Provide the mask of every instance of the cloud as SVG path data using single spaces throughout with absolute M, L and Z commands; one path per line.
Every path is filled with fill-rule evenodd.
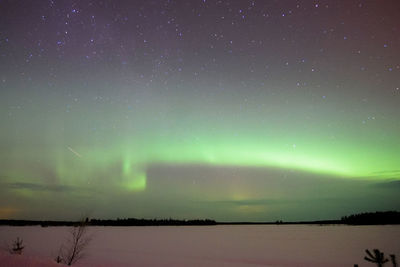
M 248 206 L 257 205 L 271 205 L 289 203 L 294 201 L 295 200 L 281 199 L 246 199 L 244 200 L 225 200 L 205 201 L 202 202 L 208 202 L 216 204 L 239 205 L 244 205 Z
M 14 182 L 16 183 L 9 183 L 3 184 L 3 186 L 8 188 L 17 190 L 21 189 L 25 189 L 33 191 L 40 191 L 59 192 L 69 192 L 76 191 L 76 188 L 70 186 L 58 185 L 50 185 L 34 183 Z
M 400 170 L 383 170 L 385 171 L 381 171 L 373 172 L 372 171 L 371 176 L 383 177 L 388 178 L 400 178 Z
M 373 187 L 387 189 L 400 190 L 400 180 L 390 180 L 392 181 L 388 181 L 376 183 L 372 184 Z

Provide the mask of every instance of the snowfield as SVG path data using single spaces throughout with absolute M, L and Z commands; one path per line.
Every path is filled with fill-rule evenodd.
M 184 226 L 142 227 L 89 227 L 89 232 L 92 237 L 92 241 L 87 249 L 85 258 L 73 266 L 84 267 L 163 266 L 305 266 L 352 266 L 357 262 L 360 267 L 372 265 L 363 260 L 365 249 L 371 249 L 378 248 L 387 255 L 395 253 L 400 261 L 400 226 L 343 226 L 339 225 L 325 226 L 299 225 L 236 225 L 234 226 Z M 22 227 L 0 226 L 0 246 L 5 247 L 18 237 L 22 238 L 26 247 L 22 255 L 11 255 L 3 249 L 0 253 L 0 267 L 13 267 L 45 267 L 62 266 L 53 260 L 61 246 L 68 236 L 69 227 Z

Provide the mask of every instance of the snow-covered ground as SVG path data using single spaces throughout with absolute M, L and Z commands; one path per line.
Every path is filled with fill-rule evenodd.
M 88 227 L 93 239 L 88 247 L 86 257 L 76 264 L 76 266 L 101 266 L 105 267 L 112 266 L 260 266 L 353 266 L 356 262 L 360 266 L 372 266 L 363 260 L 365 248 L 371 249 L 378 248 L 386 254 L 395 254 L 400 261 L 400 226 L 322 226 L 300 225 L 253 225 L 243 226 L 217 226 L 139 227 Z M 68 236 L 68 227 L 17 227 L 1 226 L 0 231 L 0 246 L 4 247 L 18 237 L 22 238 L 26 247 L 22 256 L 8 254 L 4 251 L 0 251 L 0 266 L 13 266 L 46 267 L 61 266 L 52 261 L 58 251 L 60 246 Z

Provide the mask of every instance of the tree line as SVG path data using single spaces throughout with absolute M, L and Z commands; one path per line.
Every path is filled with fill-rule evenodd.
M 176 219 L 138 219 L 134 218 L 116 219 L 92 219 L 86 218 L 85 223 L 88 226 L 182 226 L 211 225 L 215 225 L 218 223 L 216 221 L 208 219 L 180 220 Z M 78 226 L 82 221 L 48 221 L 26 220 L 0 220 L 0 225 L 21 226 L 30 226 L 39 225 L 43 227 L 56 226 Z
M 168 218 L 170 219 L 145 219 L 129 218 L 119 219 L 121 218 L 113 219 L 92 219 L 86 218 L 85 223 L 88 226 L 181 226 L 224 225 L 256 224 L 275 224 L 279 225 L 284 224 L 320 224 L 324 225 L 329 224 L 364 225 L 375 225 L 396 224 L 400 224 L 400 212 L 396 211 L 378 211 L 376 212 L 367 212 L 344 216 L 339 220 L 304 221 L 292 222 L 287 222 L 280 220 L 273 222 L 217 222 L 214 220 L 206 219 L 183 220 Z M 21 226 L 26 226 L 41 225 L 42 227 L 55 226 L 78 226 L 83 222 L 79 221 L 49 221 L 27 220 L 0 220 L 0 225 Z
M 341 219 L 341 223 L 345 224 L 354 225 L 375 225 L 396 224 L 400 224 L 400 212 L 394 211 L 388 211 L 384 212 L 368 212 L 356 214 L 351 215 L 342 217 Z

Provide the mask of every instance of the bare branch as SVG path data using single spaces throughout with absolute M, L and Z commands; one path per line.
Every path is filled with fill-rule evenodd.
M 87 220 L 82 220 L 79 225 L 73 227 L 70 231 L 70 236 L 65 247 L 63 245 L 60 249 L 60 252 L 56 259 L 57 262 L 61 262 L 68 265 L 72 265 L 85 256 L 84 252 L 87 246 L 88 246 L 92 239 L 88 232 L 87 224 Z

